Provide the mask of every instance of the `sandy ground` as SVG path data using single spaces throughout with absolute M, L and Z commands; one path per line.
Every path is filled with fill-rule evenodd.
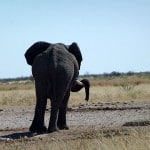
M 139 103 L 132 102 L 128 103 L 108 103 L 102 104 L 104 103 L 85 105 L 73 106 L 68 108 L 67 116 L 67 120 L 68 124 L 70 127 L 70 133 L 74 130 L 83 129 L 87 129 L 91 127 L 96 128 L 116 128 L 124 126 L 150 126 L 150 103 Z M 28 133 L 28 129 L 32 121 L 34 113 L 34 108 L 12 108 L 10 109 L 0 109 L 0 141 L 4 140 L 24 138 L 24 137 L 28 137 L 28 138 L 33 136 L 29 131 Z M 47 126 L 49 124 L 48 123 L 50 115 L 50 111 L 46 109 L 45 120 Z

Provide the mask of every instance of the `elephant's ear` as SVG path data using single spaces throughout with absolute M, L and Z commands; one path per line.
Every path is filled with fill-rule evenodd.
M 29 47 L 24 55 L 25 55 L 26 60 L 29 65 L 32 65 L 34 58 L 39 54 L 47 49 L 51 44 L 47 42 L 40 41 L 35 43 L 30 47 Z
M 77 43 L 73 42 L 69 47 L 68 51 L 73 54 L 76 58 L 79 66 L 79 70 L 80 68 L 81 63 L 82 59 L 82 55 L 79 47 Z

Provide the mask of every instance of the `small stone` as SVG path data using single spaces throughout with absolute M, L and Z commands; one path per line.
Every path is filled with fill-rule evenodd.
M 53 142 L 54 141 L 57 140 L 55 138 L 51 138 Z

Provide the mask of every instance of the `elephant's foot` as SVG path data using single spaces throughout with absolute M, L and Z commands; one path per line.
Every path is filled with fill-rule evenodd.
M 58 129 L 57 127 L 49 127 L 48 129 L 48 133 L 51 133 L 59 130 Z
M 58 125 L 58 128 L 61 130 L 68 130 L 70 128 L 66 125 Z
M 35 132 L 39 134 L 43 134 L 47 132 L 47 130 L 46 126 L 37 126 L 32 124 L 29 129 L 31 132 Z

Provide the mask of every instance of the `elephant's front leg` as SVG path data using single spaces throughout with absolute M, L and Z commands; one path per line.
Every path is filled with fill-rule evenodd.
M 47 101 L 47 99 L 46 94 L 44 90 L 40 90 L 41 91 L 39 92 L 37 91 L 40 91 L 37 89 L 36 88 L 36 93 L 37 99 L 35 111 L 34 118 L 29 130 L 32 132 L 43 133 L 45 133 L 47 130 L 46 126 L 45 128 L 44 120 L 45 112 Z
M 67 130 L 70 128 L 67 126 L 66 115 L 67 107 L 70 94 L 70 91 L 69 91 L 64 98 L 61 104 L 59 109 L 59 113 L 58 118 L 57 125 L 59 129 L 63 130 L 63 129 Z

